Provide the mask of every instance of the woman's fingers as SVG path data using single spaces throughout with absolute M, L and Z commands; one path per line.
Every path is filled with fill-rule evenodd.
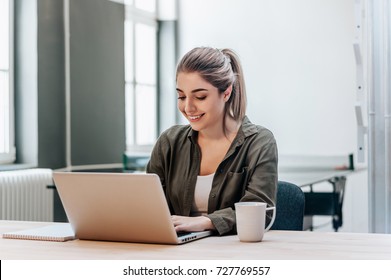
M 176 231 L 201 231 L 210 229 L 214 229 L 214 227 L 209 218 L 204 216 L 192 217 L 181 216 L 173 215 L 172 217 L 172 221 L 174 225 Z

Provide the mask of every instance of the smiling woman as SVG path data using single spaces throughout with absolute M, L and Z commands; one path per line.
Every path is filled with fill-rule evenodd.
M 177 231 L 191 231 L 214 230 L 221 235 L 235 233 L 236 227 L 234 203 L 240 201 L 255 201 L 266 202 L 270 207 L 275 205 L 277 178 L 277 146 L 273 134 L 266 128 L 252 124 L 245 115 L 246 105 L 246 94 L 242 68 L 238 57 L 232 50 L 201 47 L 189 51 L 178 64 L 176 79 L 177 83 L 178 109 L 188 121 L 190 125 L 177 125 L 163 132 L 156 143 L 147 166 L 147 172 L 158 174 L 162 183 L 172 215 L 172 220 Z M 266 218 L 270 223 L 271 215 Z
M 224 94 L 219 94 L 218 89 L 207 82 L 196 72 L 190 73 L 179 73 L 177 78 L 178 108 L 180 111 L 190 123 L 193 129 L 205 133 L 205 129 L 211 132 L 218 131 L 222 129 L 220 120 L 224 120 L 224 112 L 225 104 L 229 98 L 232 90 L 232 86 L 229 87 Z

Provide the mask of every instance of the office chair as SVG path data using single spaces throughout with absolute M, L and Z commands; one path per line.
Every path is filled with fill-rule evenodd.
M 270 230 L 294 230 L 299 231 L 303 230 L 303 223 L 305 203 L 305 197 L 303 192 L 301 188 L 294 184 L 282 181 L 278 181 L 277 191 L 276 208 L 276 217 L 274 222 Z
M 305 199 L 306 203 L 305 208 L 305 216 L 311 217 L 315 215 L 326 216 L 332 216 L 332 222 L 334 230 L 337 232 L 338 228 L 342 226 L 343 222 L 342 208 L 343 204 L 345 190 L 346 178 L 345 176 L 341 176 L 327 180 L 333 187 L 333 192 L 314 192 L 311 184 L 310 188 L 310 192 L 305 192 Z M 309 229 L 313 230 L 312 224 Z

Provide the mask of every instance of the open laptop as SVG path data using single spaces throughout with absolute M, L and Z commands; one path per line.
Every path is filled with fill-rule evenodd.
M 159 177 L 155 174 L 133 173 L 94 173 L 72 172 L 53 172 L 53 178 L 68 219 L 77 238 L 82 239 L 128 242 L 174 244 L 181 244 L 211 235 L 212 231 L 193 232 L 178 236 L 172 223 L 171 216 L 161 184 Z

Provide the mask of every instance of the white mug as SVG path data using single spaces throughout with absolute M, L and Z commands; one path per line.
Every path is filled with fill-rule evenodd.
M 235 203 L 236 215 L 236 223 L 238 236 L 240 241 L 245 242 L 257 242 L 262 241 L 265 232 L 267 232 L 272 226 L 274 222 L 276 213 L 275 207 L 266 207 L 268 203 L 260 202 L 239 202 Z M 270 211 L 268 210 L 273 210 L 273 214 L 272 219 L 266 230 L 265 227 L 266 211 Z

